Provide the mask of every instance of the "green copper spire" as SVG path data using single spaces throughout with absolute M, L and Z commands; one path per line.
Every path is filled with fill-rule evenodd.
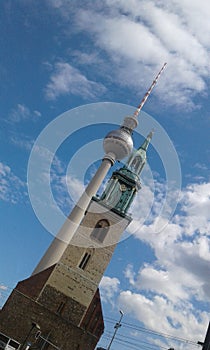
M 118 212 L 120 215 L 125 216 L 133 200 L 136 193 L 141 187 L 140 181 L 139 177 L 146 162 L 146 152 L 149 144 L 153 135 L 153 131 L 151 131 L 140 147 L 136 151 L 132 153 L 124 167 L 118 170 L 113 172 L 112 176 L 107 185 L 100 199 L 100 200 L 112 210 Z
M 146 162 L 146 152 L 149 144 L 152 138 L 154 131 L 152 130 L 147 136 L 143 143 L 138 149 L 139 150 L 134 151 L 129 158 L 127 164 L 124 166 L 126 167 L 136 174 L 139 175 L 140 175 Z

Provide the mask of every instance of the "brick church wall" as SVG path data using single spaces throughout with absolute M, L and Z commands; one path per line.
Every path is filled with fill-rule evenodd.
M 26 343 L 30 342 L 34 347 L 36 343 L 35 335 L 37 331 L 35 328 L 30 332 L 32 328 L 32 322 L 36 323 L 38 319 L 41 330 L 41 334 L 44 338 L 49 336 L 50 343 L 51 342 L 63 350 L 79 350 L 94 349 L 99 339 L 98 336 L 96 336 L 84 329 L 76 326 L 74 324 L 67 321 L 59 315 L 49 310 L 37 302 L 15 290 L 14 290 L 0 313 L 0 332 L 14 339 L 20 343 L 26 346 Z M 51 346 L 46 347 L 49 349 L 54 348 Z

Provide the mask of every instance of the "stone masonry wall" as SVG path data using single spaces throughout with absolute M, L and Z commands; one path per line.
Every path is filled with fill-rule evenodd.
M 98 342 L 99 338 L 93 335 L 81 328 L 77 327 L 72 323 L 63 318 L 62 316 L 51 311 L 39 303 L 24 295 L 15 290 L 14 290 L 6 303 L 0 313 L 0 332 L 14 339 L 24 345 L 23 348 L 25 348 L 27 342 L 30 342 L 34 346 L 36 342 L 35 336 L 36 330 L 32 328 L 32 322 L 38 323 L 41 329 L 41 335 L 45 337 L 49 336 L 49 340 L 58 347 L 64 350 L 93 350 Z M 54 348 L 49 345 L 48 349 Z

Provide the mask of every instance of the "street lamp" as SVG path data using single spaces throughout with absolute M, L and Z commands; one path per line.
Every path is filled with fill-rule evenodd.
M 121 321 L 123 317 L 124 314 L 122 310 L 119 310 L 120 314 L 120 318 L 118 322 L 116 323 L 114 327 L 115 329 L 114 333 L 107 349 L 108 350 L 110 350 L 112 343 L 115 337 L 118 330 L 121 326 Z
M 37 323 L 33 322 L 31 324 L 32 326 L 29 331 L 25 339 L 22 344 L 21 349 L 22 350 L 23 350 L 26 343 L 28 339 L 31 334 L 31 332 L 35 329 L 40 330 L 40 327 Z M 26 349 L 27 349 L 31 346 L 29 346 L 27 344 Z

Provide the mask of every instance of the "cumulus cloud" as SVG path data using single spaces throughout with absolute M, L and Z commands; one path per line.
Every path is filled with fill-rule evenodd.
M 183 202 L 183 210 L 186 214 L 183 218 L 183 224 L 185 227 L 185 232 L 191 234 L 198 229 L 200 233 L 210 233 L 210 183 L 205 182 L 200 184 L 193 184 L 189 185 L 184 193 Z
M 208 282 L 208 274 L 210 255 L 210 242 L 209 237 L 210 227 L 209 194 L 210 184 L 207 183 L 189 185 L 185 190 L 183 190 L 179 213 L 175 215 L 170 222 L 160 216 L 158 217 L 154 216 L 150 224 L 145 224 L 136 229 L 135 234 L 136 237 L 148 243 L 154 250 L 157 260 L 150 266 L 146 265 L 140 269 L 136 284 L 139 288 L 147 290 L 152 290 L 160 294 L 164 294 L 167 298 L 171 300 L 196 298 L 197 300 L 210 301 L 210 290 Z M 158 231 L 159 226 L 162 229 Z
M 204 325 L 208 325 L 208 313 L 196 311 L 190 303 L 186 305 L 183 303 L 176 304 L 169 301 L 162 296 L 155 295 L 153 298 L 149 298 L 140 293 L 136 293 L 129 291 L 121 291 L 119 298 L 119 302 L 125 313 L 133 315 L 137 319 L 145 324 L 149 328 L 162 333 L 163 329 L 165 333 L 167 333 L 177 337 L 182 337 L 186 339 L 190 338 L 196 342 L 199 339 L 203 339 L 204 335 Z M 191 349 L 191 344 L 188 348 L 186 343 L 184 348 Z
M 71 94 L 80 96 L 86 99 L 95 99 L 96 96 L 101 94 L 105 92 L 105 87 L 100 83 L 95 82 L 90 80 L 76 68 L 66 62 L 57 62 L 54 66 L 54 68 L 50 78 L 50 80 L 46 87 L 45 92 L 46 97 L 50 100 L 54 100 L 61 95 Z
M 1 162 L 0 163 L 0 199 L 6 202 L 9 202 L 15 204 L 20 201 L 21 201 L 25 198 L 26 194 L 26 184 L 17 176 L 13 173 L 11 168 L 7 165 Z
M 161 97 L 162 101 L 170 105 L 183 106 L 190 108 L 195 108 L 193 97 L 197 94 L 206 94 L 206 81 L 210 73 L 209 56 L 209 50 L 210 46 L 208 37 L 209 27 L 210 6 L 206 3 L 201 6 L 199 0 L 195 0 L 192 5 L 189 0 L 182 1 L 178 0 L 171 1 L 139 0 L 126 1 L 122 0 L 107 1 L 93 5 L 91 1 L 86 1 L 84 6 L 83 1 L 77 1 L 77 6 L 73 9 L 69 0 L 62 0 L 54 2 L 49 0 L 50 5 L 59 10 L 64 20 L 71 19 L 74 28 L 88 36 L 94 45 L 94 53 L 97 49 L 102 52 L 101 57 L 106 65 L 103 54 L 110 63 L 108 69 L 103 69 L 100 62 L 101 71 L 117 83 L 123 86 L 127 86 L 138 91 L 148 85 L 158 68 L 166 61 L 168 62 L 167 72 L 163 76 L 159 82 L 159 87 L 153 92 Z
M 182 192 L 182 198 L 178 212 L 168 224 L 164 218 L 154 216 L 152 222 L 140 226 L 135 233 L 136 238 L 142 240 L 151 246 L 154 252 L 155 260 L 149 263 L 145 263 L 140 267 L 128 264 L 124 273 L 130 284 L 130 290 L 120 292 L 119 299 L 120 306 L 126 311 L 142 322 L 148 327 L 160 331 L 163 329 L 170 334 L 189 338 L 190 333 L 195 340 L 204 338 L 204 331 L 208 322 L 208 314 L 203 307 L 199 308 L 199 302 L 203 305 L 209 304 L 210 300 L 209 268 L 210 258 L 210 236 L 209 238 L 210 226 L 209 195 L 210 183 L 204 183 L 188 185 Z M 165 228 L 161 230 L 157 230 L 158 225 Z

